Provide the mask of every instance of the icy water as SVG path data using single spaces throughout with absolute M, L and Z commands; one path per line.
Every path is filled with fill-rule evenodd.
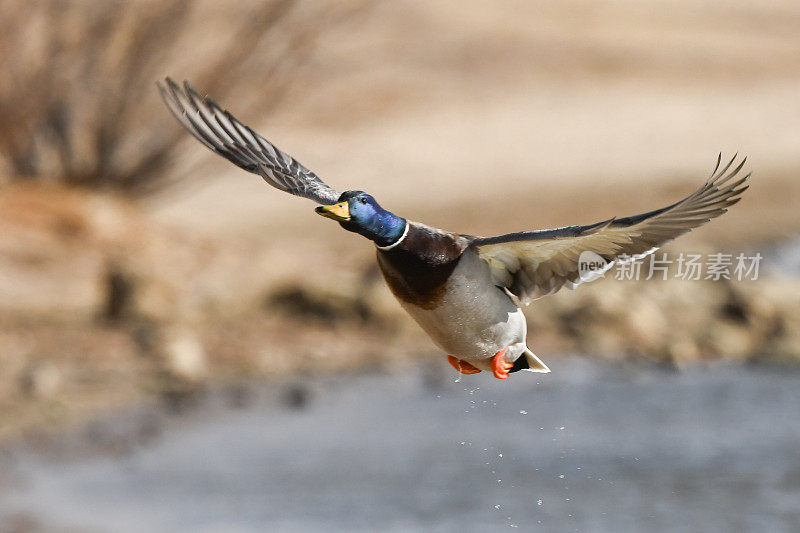
M 800 531 L 800 373 L 783 369 L 728 367 L 679 373 L 650 367 L 602 365 L 580 360 L 551 360 L 552 375 L 517 374 L 504 383 L 483 374 L 454 381 L 455 375 L 427 376 L 415 369 L 400 376 L 374 375 L 309 381 L 307 404 L 298 390 L 293 393 L 295 408 L 274 400 L 285 386 L 276 384 L 258 391 L 246 407 L 202 407 L 188 416 L 171 416 L 153 438 L 122 455 L 57 461 L 22 451 L 4 456 L 6 476 L 0 492 L 0 524 L 28 527 L 24 531 L 172 532 L 331 531 L 767 531 Z

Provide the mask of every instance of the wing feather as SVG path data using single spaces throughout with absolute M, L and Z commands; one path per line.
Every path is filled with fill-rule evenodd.
M 329 205 L 337 202 L 340 193 L 326 184 L 316 175 L 290 156 L 280 150 L 249 127 L 243 124 L 209 97 L 202 98 L 186 81 L 182 88 L 167 77 L 164 83 L 157 83 L 162 98 L 173 115 L 195 138 L 208 148 L 243 169 L 261 176 L 270 185 L 288 193 L 310 199 L 318 203 Z
M 736 179 L 747 161 L 745 157 L 736 165 L 736 155 L 723 166 L 720 154 L 713 172 L 707 182 L 696 191 L 680 201 L 663 208 L 634 216 L 610 219 L 586 226 L 571 226 L 553 229 L 521 232 L 494 237 L 478 237 L 470 244 L 488 264 L 495 283 L 507 289 L 523 303 L 527 304 L 534 299 L 556 292 L 564 286 L 574 288 L 591 278 L 581 279 L 578 262 L 582 252 L 589 251 L 599 255 L 607 262 L 606 270 L 622 259 L 629 260 L 638 259 L 651 253 L 666 243 L 724 213 L 741 199 L 740 195 L 749 187 L 746 183 L 751 174 Z

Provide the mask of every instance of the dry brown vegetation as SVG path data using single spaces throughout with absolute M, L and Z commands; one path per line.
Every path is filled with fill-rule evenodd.
M 256 111 L 263 114 L 277 108 L 299 65 L 307 59 L 317 39 L 337 18 L 352 16 L 367 4 L 355 2 L 324 6 L 295 0 L 247 1 L 224 7 L 200 0 L 85 2 L 66 0 L 47 0 L 33 4 L 23 1 L 4 2 L 0 30 L 0 74 L 4 81 L 0 90 L 0 151 L 6 163 L 5 181 L 42 182 L 139 195 L 157 191 L 175 179 L 176 145 L 186 138 L 180 129 L 167 127 L 169 120 L 154 95 L 154 83 L 169 73 L 190 75 L 194 83 L 231 102 L 243 93 L 237 85 L 243 78 L 259 90 Z M 247 110 L 247 99 L 238 104 Z

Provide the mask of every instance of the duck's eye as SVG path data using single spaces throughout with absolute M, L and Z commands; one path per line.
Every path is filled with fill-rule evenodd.
M 367 199 L 363 197 L 359 199 L 360 203 L 365 204 L 367 204 Z

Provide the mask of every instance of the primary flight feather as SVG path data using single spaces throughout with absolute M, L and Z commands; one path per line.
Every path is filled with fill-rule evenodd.
M 473 374 L 486 369 L 502 380 L 515 371 L 550 372 L 547 366 L 526 346 L 527 325 L 519 305 L 568 287 L 573 288 L 590 278 L 581 275 L 579 264 L 581 254 L 589 252 L 602 259 L 607 266 L 647 255 L 673 239 L 726 212 L 727 208 L 739 201 L 750 174 L 739 177 L 747 158 L 737 162 L 736 156 L 724 165 L 720 156 L 710 178 L 693 194 L 664 208 L 634 216 L 611 219 L 589 225 L 520 232 L 494 237 L 477 237 L 449 232 L 407 220 L 382 208 L 371 195 L 354 189 L 340 193 L 323 182 L 318 176 L 218 106 L 210 97 L 201 97 L 187 82 L 181 87 L 168 78 L 157 86 L 172 115 L 202 144 L 243 169 L 259 175 L 274 188 L 321 203 L 315 212 L 339 222 L 344 229 L 361 234 L 376 243 L 378 264 L 390 289 L 404 308 L 448 355 L 448 360 L 460 373 Z

